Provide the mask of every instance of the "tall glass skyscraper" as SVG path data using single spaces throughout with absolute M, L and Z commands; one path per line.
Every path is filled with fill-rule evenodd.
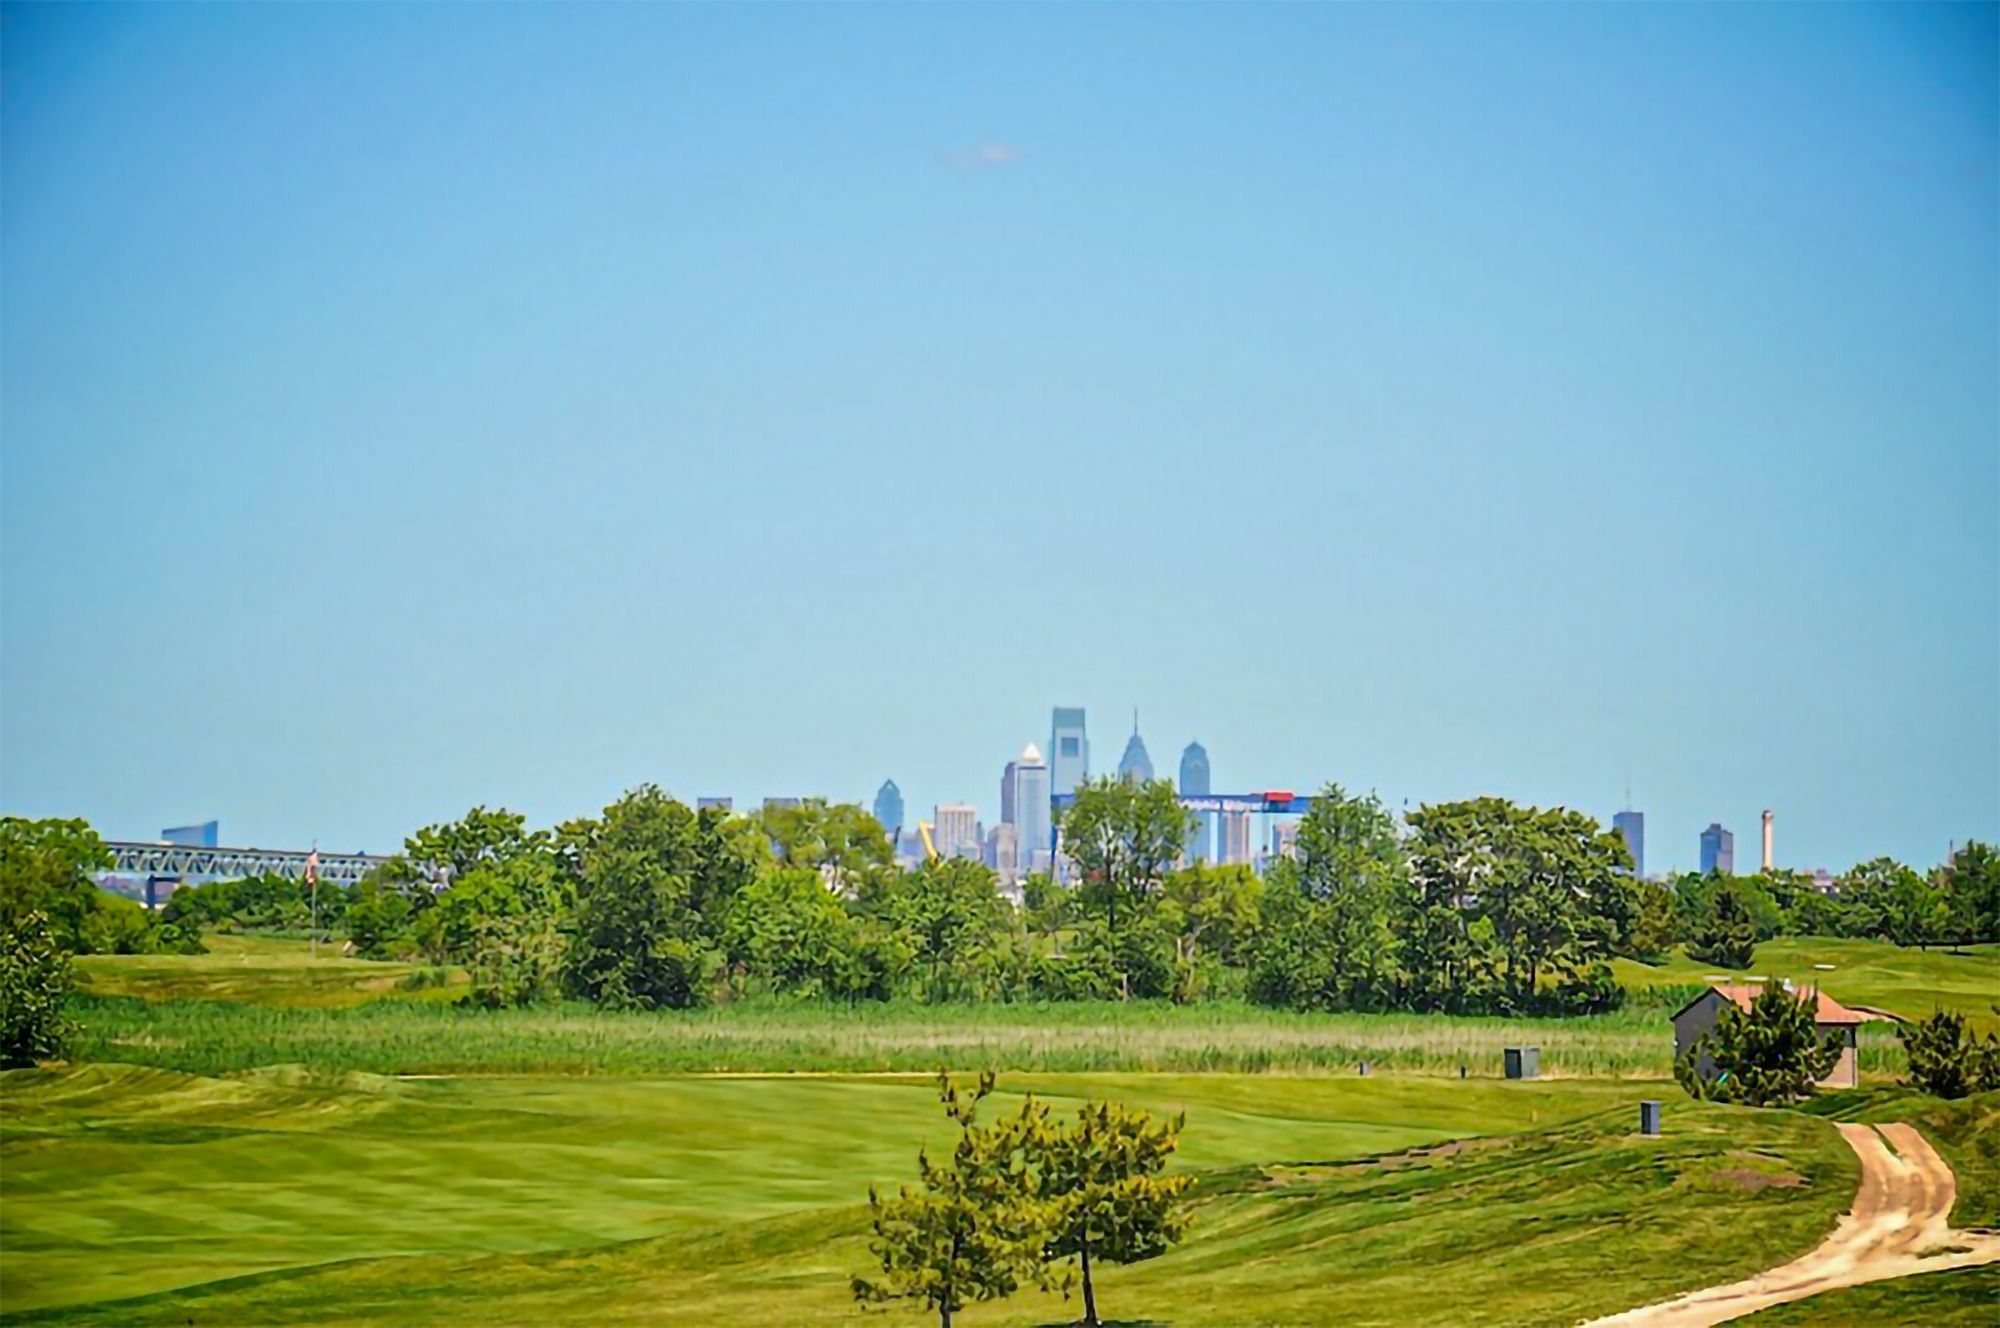
M 1046 870 L 1051 838 L 1050 801 L 1050 768 L 1037 748 L 1031 742 L 1011 765 L 1011 823 L 1015 828 L 1017 860 L 1023 873 L 1037 868 L 1037 854 L 1041 855 L 1041 868 Z
M 1210 764 L 1206 751 L 1199 742 L 1192 742 L 1184 749 L 1179 766 L 1179 793 L 1183 796 L 1204 796 L 1211 792 Z M 1190 815 L 1189 836 L 1184 856 L 1188 862 L 1210 861 L 1209 836 L 1209 816 L 1193 811 Z
M 1718 823 L 1713 823 L 1700 835 L 1700 872 L 1705 875 L 1712 874 L 1733 875 L 1734 869 L 1733 834 Z
M 903 825 L 904 801 L 899 789 L 893 780 L 886 780 L 875 797 L 873 808 L 875 818 L 894 843 L 895 834 Z
M 1053 792 L 1061 794 L 1073 793 L 1089 776 L 1089 754 L 1084 708 L 1055 707 L 1053 711 L 1050 743 L 1047 755 Z
M 1627 810 L 1616 814 L 1613 819 L 1613 826 L 1624 838 L 1634 865 L 1634 875 L 1644 876 L 1644 817 L 1642 812 Z
M 1118 770 L 1120 778 L 1130 782 L 1150 782 L 1154 777 L 1153 767 L 1143 741 L 1139 734 L 1136 710 L 1134 716 L 1134 729 L 1119 763 Z

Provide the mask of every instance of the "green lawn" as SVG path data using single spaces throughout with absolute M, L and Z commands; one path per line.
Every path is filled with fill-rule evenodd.
M 1829 1325 L 1867 1325 L 1871 1328 L 1992 1328 L 2000 1314 L 2000 1264 L 1931 1274 L 1838 1290 L 1767 1310 L 1737 1321 L 1748 1328 L 1825 1328 Z
M 1923 1017 L 1943 1007 L 1965 1012 L 1981 1029 L 2000 1032 L 2000 946 L 1982 945 L 1959 951 L 1909 949 L 1878 941 L 1807 937 L 1778 939 L 1759 945 L 1745 974 L 1790 979 L 1801 985 L 1815 985 L 1843 1003 L 1869 1006 L 1909 1018 Z M 1629 988 L 1704 982 L 1724 971 L 1677 954 L 1661 965 L 1644 965 L 1623 959 L 1613 965 L 1619 982 Z
M 945 1134 L 928 1083 L 916 1078 L 319 1080 L 292 1070 L 213 1080 L 129 1066 L 0 1075 L 7 1201 L 0 1209 L 0 1301 L 9 1312 L 67 1305 L 56 1317 L 103 1323 L 401 1322 L 881 1322 L 848 1302 L 844 1278 L 864 1265 L 861 1200 L 868 1185 L 909 1178 L 918 1142 Z M 1807 1116 L 1672 1104 L 1663 1141 L 1631 1135 L 1640 1084 L 1209 1075 L 1010 1076 L 1002 1087 L 1066 1100 L 1088 1092 L 1189 1114 L 1183 1162 L 1201 1176 L 1196 1237 L 1166 1260 L 1106 1274 L 1105 1305 L 1119 1313 L 1170 1314 L 1176 1324 L 1272 1322 L 1524 1322 L 1597 1312 L 1754 1269 L 1773 1254 L 1812 1245 L 1852 1194 L 1854 1165 L 1828 1126 Z M 967 1315 L 967 1323 L 1029 1323 L 1062 1316 L 1060 1304 L 1029 1298 Z M 1374 1164 L 1358 1161 L 1452 1138 L 1521 1131 L 1488 1143 Z M 1761 1233 L 1754 1247 L 1713 1235 L 1749 1219 Z
M 94 995 L 150 1000 L 233 1001 L 275 1006 L 342 1007 L 380 999 L 452 1000 L 464 994 L 469 984 L 462 970 L 427 969 L 424 965 L 340 958 L 338 944 L 322 944 L 315 959 L 310 941 L 212 933 L 203 937 L 209 953 L 198 955 L 85 955 L 73 961 L 80 991 Z M 427 981 L 421 988 L 409 989 L 420 976 Z M 432 978 L 443 978 L 444 986 L 429 985 Z

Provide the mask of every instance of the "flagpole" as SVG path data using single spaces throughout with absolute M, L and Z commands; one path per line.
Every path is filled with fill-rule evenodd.
M 311 914 L 311 958 L 316 962 L 317 954 L 317 885 L 318 881 L 317 860 L 317 843 L 315 839 L 308 861 L 308 877 Z

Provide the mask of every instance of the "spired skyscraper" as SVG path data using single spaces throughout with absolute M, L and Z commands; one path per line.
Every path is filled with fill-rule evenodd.
M 1133 733 L 1126 746 L 1118 766 L 1119 777 L 1129 782 L 1151 782 L 1154 777 L 1153 767 L 1138 729 L 1138 716 L 1135 708 Z
M 1210 763 L 1205 749 L 1198 741 L 1188 744 L 1181 757 L 1179 769 L 1179 792 L 1181 796 L 1205 796 L 1211 792 Z M 1212 860 L 1209 845 L 1209 815 L 1191 811 L 1188 840 L 1184 856 L 1189 863 Z
M 875 818 L 894 844 L 896 834 L 903 824 L 904 802 L 899 789 L 893 780 L 887 780 L 879 789 L 874 801 L 873 810 Z
M 1073 793 L 1089 776 L 1089 754 L 1084 708 L 1054 707 L 1052 714 L 1052 728 L 1047 756 L 1053 792 L 1060 794 Z
M 1051 837 L 1050 768 L 1035 745 L 1030 742 L 1015 761 L 1009 763 L 1009 822 L 1015 829 L 1016 858 L 1021 874 L 1036 870 L 1048 871 Z
M 1642 812 L 1627 810 L 1616 814 L 1613 819 L 1613 826 L 1624 838 L 1634 865 L 1634 875 L 1644 877 L 1644 816 Z

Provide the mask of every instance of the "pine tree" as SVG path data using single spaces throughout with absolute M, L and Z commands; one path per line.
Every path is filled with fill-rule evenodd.
M 1725 888 L 1717 892 L 1711 915 L 1688 944 L 1688 955 L 1696 960 L 1734 970 L 1744 969 L 1752 962 L 1756 937 L 1754 925 L 1744 904 L 1733 889 Z
M 854 1277 L 851 1288 L 862 1301 L 919 1300 L 938 1313 L 940 1328 L 950 1328 L 953 1314 L 970 1303 L 1008 1296 L 1027 1278 L 1042 1279 L 1043 1210 L 1033 1196 L 1029 1172 L 1046 1129 L 1046 1108 L 1030 1099 L 1017 1116 L 986 1128 L 977 1125 L 978 1104 L 993 1090 L 993 1074 L 984 1072 L 970 1096 L 961 1094 L 947 1074 L 939 1072 L 940 1098 L 961 1134 L 948 1162 L 934 1163 L 926 1150 L 919 1154 L 920 1183 L 886 1199 L 871 1188 L 869 1202 L 873 1233 L 870 1248 L 882 1267 L 880 1277 Z
M 1089 1102 L 1080 1108 L 1074 1125 L 1046 1130 L 1042 1138 L 1038 1179 L 1048 1230 L 1044 1259 L 1078 1259 L 1087 1325 L 1098 1325 L 1092 1262 L 1131 1263 L 1157 1256 L 1180 1238 L 1189 1220 L 1179 1203 L 1191 1177 L 1159 1175 L 1176 1147 L 1184 1116 L 1156 1123 L 1148 1113 L 1111 1102 Z
M 1692 1097 L 1759 1106 L 1781 1104 L 1809 1096 L 1838 1060 L 1841 1048 L 1838 1035 L 1819 1035 L 1816 1022 L 1817 998 L 1813 993 L 1796 994 L 1774 981 L 1761 991 L 1746 1012 L 1732 1002 L 1723 1004 L 1715 1027 L 1696 1041 L 1676 1064 L 1676 1077 Z M 1704 1056 L 1709 1061 L 1709 1074 L 1700 1072 Z

